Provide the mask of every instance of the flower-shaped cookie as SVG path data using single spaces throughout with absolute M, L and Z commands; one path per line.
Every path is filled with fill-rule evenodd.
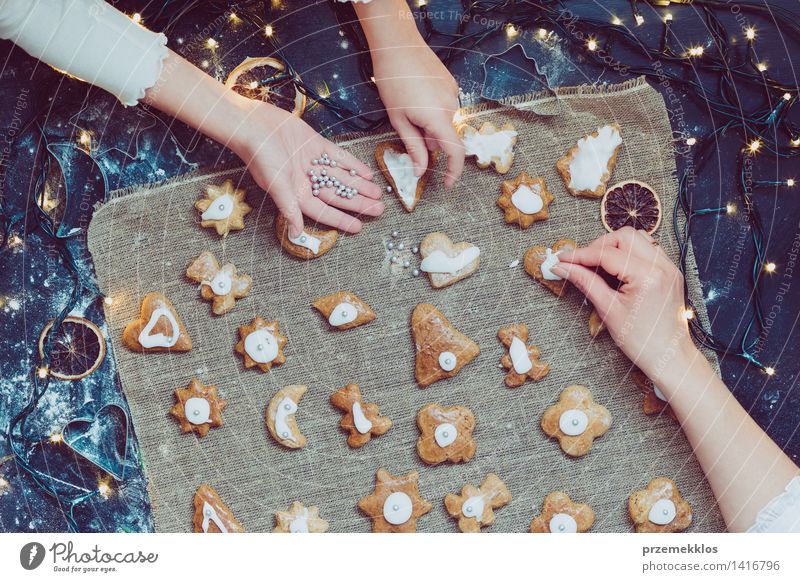
M 601 127 L 580 139 L 575 146 L 571 147 L 562 158 L 557 161 L 556 168 L 560 174 L 568 191 L 574 196 L 584 196 L 590 198 L 600 198 L 605 194 L 607 184 L 616 164 L 618 150 L 622 146 L 621 128 L 615 123 Z
M 186 388 L 176 389 L 174 394 L 177 401 L 169 413 L 176 418 L 180 424 L 181 429 L 184 433 L 195 432 L 200 437 L 206 436 L 210 429 L 223 426 L 221 412 L 227 405 L 227 401 L 219 397 L 216 386 L 206 386 L 196 379 L 192 379 Z
M 283 349 L 288 339 L 279 333 L 279 325 L 277 321 L 268 322 L 258 315 L 250 324 L 241 326 L 238 330 L 240 339 L 235 348 L 236 352 L 242 355 L 245 367 L 249 368 L 256 367 L 267 373 L 273 365 L 279 365 L 284 363 L 286 359 L 283 353 Z
M 454 518 L 458 520 L 459 529 L 465 533 L 478 533 L 481 528 L 492 525 L 495 520 L 494 510 L 503 507 L 512 500 L 512 495 L 506 486 L 496 474 L 488 473 L 479 489 L 470 484 L 463 486 L 460 496 L 449 492 L 444 501 L 448 513 Z
M 381 416 L 378 405 L 371 403 L 365 403 L 360 392 L 359 386 L 355 384 L 350 384 L 331 395 L 330 401 L 333 406 L 345 413 L 340 423 L 341 428 L 349 432 L 347 440 L 348 445 L 353 448 L 358 448 L 364 445 L 374 436 L 379 436 L 387 432 L 392 425 L 391 419 Z
M 568 281 L 551 272 L 551 268 L 559 264 L 558 253 L 562 251 L 571 251 L 577 249 L 577 244 L 574 240 L 568 239 L 559 240 L 550 248 L 542 246 L 533 246 L 524 254 L 524 268 L 528 275 L 537 280 L 559 297 L 562 295 L 568 283 Z
M 501 194 L 497 200 L 497 205 L 503 210 L 506 223 L 512 224 L 516 223 L 523 229 L 529 228 L 534 222 L 549 219 L 549 206 L 555 199 L 547 187 L 542 177 L 531 178 L 527 173 L 522 172 L 513 180 L 506 180 L 501 183 Z
M 513 163 L 514 155 L 513 149 L 518 139 L 518 133 L 512 124 L 506 122 L 499 130 L 492 122 L 484 122 L 479 131 L 466 123 L 459 128 L 459 135 L 465 148 L 465 156 L 475 156 L 477 164 L 481 169 L 486 168 L 493 164 L 496 171 L 502 174 L 507 172 Z
M 276 525 L 272 533 L 323 533 L 327 531 L 329 526 L 328 522 L 319 517 L 319 509 L 315 506 L 311 506 L 307 508 L 299 501 L 294 501 L 287 511 L 275 513 Z
M 147 352 L 168 351 L 176 351 L 183 352 L 191 350 L 192 342 L 183 323 L 169 299 L 161 293 L 151 292 L 144 297 L 141 306 L 139 318 L 129 323 L 123 331 L 122 343 L 131 350 Z
M 638 368 L 634 368 L 631 372 L 631 378 L 639 389 L 644 393 L 643 410 L 646 415 L 657 415 L 663 412 L 667 412 L 673 419 L 677 420 L 675 414 L 662 391 Z
M 234 308 L 236 300 L 248 295 L 252 287 L 252 278 L 246 274 L 238 274 L 236 266 L 232 263 L 228 263 L 221 267 L 212 252 L 204 251 L 188 267 L 186 273 L 187 278 L 200 284 L 200 293 L 202 298 L 212 303 L 212 311 L 217 315 L 222 315 Z
M 232 180 L 227 180 L 220 186 L 210 184 L 206 186 L 205 195 L 195 202 L 194 206 L 201 214 L 201 226 L 207 228 L 214 228 L 218 235 L 225 237 L 231 231 L 244 229 L 244 218 L 252 209 L 245 201 L 245 190 L 234 188 Z
M 432 287 L 436 289 L 447 287 L 469 276 L 477 270 L 480 264 L 480 248 L 468 242 L 462 242 L 454 244 L 446 234 L 439 232 L 435 232 L 427 235 L 420 244 L 419 249 L 422 260 L 418 269 L 428 274 Z
M 269 433 L 280 444 L 291 449 L 298 449 L 303 447 L 308 441 L 299 429 L 295 417 L 300 401 L 307 390 L 305 385 L 289 385 L 278 391 L 271 399 L 265 415 L 265 420 Z
M 240 533 L 244 532 L 242 525 L 238 522 L 229 508 L 224 504 L 215 490 L 207 484 L 202 484 L 197 488 L 194 498 L 193 528 L 196 533 Z
M 375 487 L 373 493 L 361 499 L 358 503 L 359 509 L 367 515 L 373 521 L 372 532 L 381 533 L 404 533 L 415 532 L 417 519 L 429 512 L 432 508 L 431 504 L 420 497 L 418 482 L 419 476 L 417 472 L 413 471 L 406 475 L 397 477 L 388 473 L 384 468 L 377 470 Z
M 354 294 L 348 291 L 341 291 L 319 298 L 312 303 L 313 307 L 326 317 L 330 325 L 336 330 L 346 330 L 357 327 L 375 320 L 376 314 L 369 305 Z
M 628 506 L 630 516 L 635 526 L 637 533 L 672 533 L 684 531 L 689 527 L 692 521 L 692 509 L 688 502 L 681 496 L 677 486 L 672 480 L 664 477 L 659 477 L 652 480 L 645 489 L 636 491 L 630 495 Z
M 413 311 L 411 321 L 412 334 L 416 348 L 415 375 L 420 388 L 425 388 L 437 381 L 457 375 L 463 367 L 477 357 L 481 351 L 478 344 L 456 329 L 437 308 L 429 304 L 418 304 Z
M 283 249 L 291 255 L 299 259 L 308 260 L 320 257 L 332 249 L 338 238 L 338 232 L 334 230 L 321 231 L 307 226 L 299 236 L 293 238 L 290 234 L 288 224 L 283 214 L 278 214 L 275 223 L 276 236 Z
M 595 519 L 595 514 L 589 505 L 573 502 L 566 493 L 558 491 L 549 494 L 544 500 L 541 514 L 533 519 L 530 525 L 530 533 L 584 533 L 590 529 Z
M 541 420 L 541 426 L 543 430 L 549 437 L 558 439 L 560 446 L 565 453 L 574 457 L 582 456 L 589 452 L 595 439 L 603 435 L 610 428 L 612 420 L 610 413 L 606 408 L 594 402 L 591 392 L 585 386 L 571 385 L 562 390 L 558 403 L 547 408 Z
M 516 388 L 521 386 L 529 379 L 535 382 L 545 377 L 550 371 L 549 365 L 539 361 L 540 353 L 538 346 L 532 345 L 527 345 L 529 334 L 527 324 L 513 324 L 502 328 L 498 332 L 498 338 L 508 349 L 508 353 L 502 356 L 500 362 L 503 367 L 508 370 L 505 380 L 506 385 L 511 388 Z
M 471 410 L 462 406 L 444 407 L 438 404 L 431 403 L 422 407 L 417 414 L 417 423 L 420 433 L 416 447 L 420 458 L 427 464 L 434 465 L 447 461 L 454 463 L 467 462 L 473 457 L 476 451 L 476 444 L 472 434 L 475 427 L 475 418 Z

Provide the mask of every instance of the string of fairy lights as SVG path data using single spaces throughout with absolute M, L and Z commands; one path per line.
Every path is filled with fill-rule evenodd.
M 721 122 L 708 136 L 680 135 L 680 141 L 691 153 L 692 162 L 679 177 L 678 200 L 671 219 L 680 244 L 680 269 L 685 272 L 694 224 L 705 217 L 743 213 L 749 225 L 754 253 L 750 280 L 752 288 L 752 314 L 739 341 L 727 343 L 716 338 L 700 323 L 686 287 L 684 315 L 697 342 L 723 356 L 739 356 L 772 376 L 776 369 L 759 361 L 753 352 L 765 320 L 760 290 L 764 276 L 777 272 L 777 264 L 766 257 L 763 227 L 754 190 L 761 188 L 793 188 L 796 179 L 749 180 L 749 170 L 757 157 L 783 160 L 800 156 L 800 128 L 789 116 L 798 100 L 797 87 L 771 77 L 768 63 L 757 58 L 756 43 L 760 34 L 750 19 L 767 16 L 782 30 L 800 36 L 800 25 L 796 16 L 780 8 L 738 1 L 740 33 L 747 43 L 744 56 L 732 49 L 730 30 L 721 21 L 718 13 L 730 12 L 730 3 L 720 0 L 630 0 L 631 23 L 622 15 L 610 14 L 607 20 L 565 17 L 568 3 L 561 0 L 461 0 L 462 13 L 454 31 L 437 30 L 428 13 L 430 0 L 413 0 L 425 38 L 447 66 L 454 66 L 467 50 L 480 50 L 481 43 L 504 36 L 510 43 L 525 35 L 540 43 L 557 38 L 593 65 L 606 68 L 610 55 L 634 55 L 638 62 L 626 62 L 614 56 L 613 62 L 625 65 L 630 75 L 667 83 L 704 106 Z M 101 475 L 95 488 L 69 482 L 35 466 L 31 459 L 36 449 L 65 442 L 60 432 L 42 437 L 28 434 L 27 422 L 50 386 L 50 338 L 55 336 L 67 315 L 86 297 L 111 304 L 112 298 L 103 296 L 91 278 L 78 266 L 70 243 L 83 232 L 61 234 L 48 212 L 44 187 L 53 155 L 48 152 L 37 162 L 41 171 L 31 194 L 34 203 L 13 214 L 0 198 L 0 251 L 7 252 L 26 244 L 21 234 L 32 226 L 55 245 L 73 281 L 71 297 L 54 321 L 32 374 L 30 401 L 12 419 L 6 432 L 17 466 L 61 505 L 70 531 L 80 531 L 73 511 L 87 500 L 113 494 L 110 478 Z M 282 60 L 286 69 L 280 80 L 292 82 L 294 88 L 334 117 L 339 125 L 350 130 L 373 131 L 386 123 L 386 115 L 364 115 L 337 99 L 327 86 L 303 82 L 279 42 L 280 19 L 274 19 L 286 0 L 243 0 L 235 4 L 214 0 L 168 0 L 150 3 L 145 11 L 130 14 L 133 22 L 170 34 L 190 15 L 202 15 L 215 24 L 199 51 L 211 51 L 196 64 L 207 69 L 208 59 L 223 48 L 221 37 L 235 30 L 239 44 L 245 34 L 266 44 L 266 53 Z M 718 144 L 736 134 L 742 142 L 737 158 L 740 174 L 737 197 L 718 207 L 697 208 L 693 205 L 692 178 L 715 158 Z M 350 5 L 331 0 L 340 29 L 352 45 L 364 84 L 375 89 L 367 43 Z M 678 40 L 673 26 L 678 16 L 666 9 L 683 4 L 703 18 L 710 37 L 703 43 L 684 47 Z M 656 46 L 645 44 L 635 31 L 645 23 L 644 3 L 661 10 L 662 33 Z M 42 102 L 31 114 L 19 133 L 34 132 L 45 145 L 49 138 L 43 121 L 54 112 L 50 102 Z M 97 163 L 94 138 L 90 131 L 79 130 L 73 145 Z M 739 100 L 742 89 L 761 94 L 761 99 Z M 274 83 L 278 76 L 262 82 Z

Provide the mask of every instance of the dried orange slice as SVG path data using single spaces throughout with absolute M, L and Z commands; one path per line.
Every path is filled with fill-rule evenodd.
M 631 180 L 618 183 L 608 189 L 602 199 L 601 204 L 601 218 L 604 226 L 610 233 L 628 225 L 651 234 L 658 228 L 661 221 L 662 211 L 660 199 L 652 187 L 642 182 Z
M 250 99 L 266 101 L 281 106 L 292 107 L 292 113 L 300 118 L 306 110 L 307 96 L 296 88 L 295 81 L 299 82 L 301 78 L 295 73 L 290 75 L 284 62 L 272 57 L 248 57 L 232 70 L 225 81 L 225 86 Z
M 103 361 L 106 353 L 106 343 L 101 331 L 94 323 L 83 318 L 72 316 L 67 316 L 56 333 L 50 340 L 50 349 L 49 372 L 51 376 L 64 380 L 76 380 L 84 378 L 95 371 Z M 50 321 L 41 332 L 38 344 L 40 357 L 44 357 L 44 344 L 53 327 L 54 322 Z

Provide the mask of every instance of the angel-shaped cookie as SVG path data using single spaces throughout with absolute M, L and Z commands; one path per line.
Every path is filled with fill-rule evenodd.
M 549 219 L 549 205 L 556 199 L 548 189 L 542 177 L 531 178 L 526 172 L 521 172 L 516 179 L 503 181 L 500 186 L 501 194 L 497 200 L 497 204 L 504 212 L 504 218 L 507 223 L 512 224 L 516 223 L 523 229 L 529 228 L 534 222 Z
M 402 476 L 393 476 L 382 468 L 377 471 L 374 492 L 358 501 L 358 507 L 373 521 L 372 530 L 377 533 L 404 533 L 415 532 L 417 519 L 429 512 L 432 508 L 431 504 L 420 496 L 418 482 L 419 476 L 416 470 Z
M 437 308 L 429 304 L 418 304 L 412 312 L 411 325 L 416 352 L 415 373 L 419 386 L 424 388 L 437 381 L 457 375 L 463 367 L 477 357 L 481 351 L 478 344 L 456 329 Z
M 554 273 L 550 270 L 559 263 L 558 254 L 563 251 L 571 251 L 577 249 L 577 243 L 570 239 L 560 239 L 549 248 L 542 246 L 534 246 L 528 249 L 524 256 L 524 268 L 528 275 L 540 282 L 559 297 L 563 292 L 569 282 Z
M 232 263 L 228 263 L 221 267 L 215 256 L 210 251 L 204 251 L 189 265 L 186 271 L 187 278 L 200 284 L 200 293 L 202 298 L 212 303 L 212 311 L 217 315 L 222 315 L 234 308 L 236 300 L 248 295 L 252 287 L 252 278 L 246 274 L 238 274 L 236 266 Z
M 327 531 L 329 526 L 328 522 L 319 517 L 319 508 L 315 506 L 305 507 L 300 501 L 295 501 L 286 512 L 275 512 L 276 527 L 273 529 L 273 533 L 323 533 Z
M 376 145 L 375 155 L 378 166 L 393 190 L 397 195 L 402 205 L 407 212 L 412 212 L 418 203 L 425 188 L 438 158 L 437 152 L 432 152 L 428 157 L 428 165 L 424 173 L 418 177 L 414 175 L 413 161 L 402 145 L 394 142 L 382 142 Z
M 169 299 L 161 293 L 151 292 L 144 297 L 141 306 L 139 318 L 129 323 L 123 331 L 122 340 L 123 345 L 134 351 L 152 352 L 161 351 L 178 351 L 182 352 L 191 350 L 192 342 L 181 319 Z
M 684 531 L 689 527 L 692 521 L 692 510 L 690 505 L 681 495 L 675 482 L 665 477 L 657 477 L 651 481 L 644 490 L 635 491 L 629 498 L 628 509 L 637 533 L 672 533 Z
M 646 415 L 656 415 L 665 412 L 673 419 L 678 420 L 666 397 L 660 389 L 639 368 L 634 368 L 631 372 L 631 378 L 638 388 L 644 393 L 643 410 Z
M 516 323 L 502 328 L 498 332 L 498 338 L 508 349 L 508 353 L 502 356 L 500 362 L 503 367 L 508 370 L 505 380 L 506 385 L 511 388 L 516 388 L 521 386 L 529 379 L 535 382 L 545 377 L 550 371 L 549 365 L 539 361 L 541 353 L 537 345 L 527 345 L 529 334 L 527 324 Z
M 449 286 L 469 276 L 477 270 L 480 264 L 480 248 L 468 242 L 462 242 L 454 244 L 446 234 L 439 232 L 435 232 L 427 235 L 420 244 L 419 248 L 422 259 L 419 268 L 422 272 L 428 273 L 432 287 L 437 289 Z
M 267 373 L 273 365 L 279 365 L 284 363 L 286 359 L 283 353 L 283 349 L 288 340 L 285 336 L 279 333 L 279 323 L 275 321 L 269 322 L 257 315 L 248 325 L 240 326 L 238 330 L 240 339 L 234 350 L 242 356 L 246 368 L 256 367 Z
M 458 520 L 459 529 L 465 533 L 478 533 L 482 527 L 487 527 L 493 524 L 495 520 L 494 510 L 501 508 L 512 500 L 512 495 L 506 486 L 496 474 L 488 473 L 479 489 L 470 484 L 466 484 L 462 489 L 460 495 L 448 493 L 445 498 L 444 502 L 449 515 Z
M 242 525 L 238 522 L 229 508 L 224 504 L 215 490 L 207 484 L 202 484 L 197 488 L 194 498 L 194 507 L 193 524 L 194 532 L 201 533 L 240 533 L 244 532 Z
M 611 425 L 612 419 L 608 409 L 594 402 L 591 392 L 586 387 L 578 385 L 570 385 L 563 390 L 557 403 L 547 408 L 541 420 L 541 426 L 543 430 L 549 437 L 557 439 L 563 451 L 568 455 L 575 457 L 582 456 L 589 452 L 595 439 L 605 434 Z
M 332 249 L 338 239 L 338 232 L 334 229 L 323 231 L 307 226 L 299 236 L 295 237 L 290 236 L 288 223 L 283 215 L 279 213 L 275 221 L 275 229 L 278 240 L 283 249 L 291 255 L 299 259 L 308 260 L 320 257 Z
M 206 436 L 210 429 L 223 426 L 221 412 L 227 405 L 227 401 L 219 397 L 217 387 L 212 385 L 206 386 L 196 379 L 192 379 L 186 388 L 176 389 L 174 395 L 177 402 L 170 411 L 171 415 L 177 419 L 180 424 L 181 430 L 185 433 L 194 432 L 200 437 Z
M 313 307 L 326 317 L 329 323 L 334 329 L 347 330 L 371 322 L 376 318 L 376 314 L 368 304 L 354 294 L 348 291 L 339 291 L 339 292 L 319 298 L 312 303 Z
M 484 122 L 479 130 L 467 124 L 460 126 L 459 135 L 465 148 L 465 156 L 475 156 L 477 164 L 482 170 L 492 164 L 497 172 L 502 174 L 507 172 L 513 163 L 514 155 L 513 149 L 518 139 L 518 133 L 512 124 L 506 122 L 499 130 L 492 122 Z
M 210 184 L 206 186 L 205 195 L 195 202 L 194 206 L 201 214 L 201 226 L 205 228 L 214 228 L 218 235 L 225 237 L 231 231 L 244 229 L 244 218 L 252 209 L 245 201 L 245 190 L 234 188 L 232 180 L 227 180 L 220 186 Z
M 529 532 L 534 533 L 584 533 L 590 529 L 595 519 L 595 514 L 589 505 L 573 502 L 566 493 L 557 491 L 547 495 L 543 503 L 541 514 L 532 520 Z
M 605 193 L 607 185 L 616 164 L 617 154 L 622 142 L 620 126 L 615 123 L 600 128 L 579 140 L 576 145 L 570 148 L 564 156 L 557 161 L 556 167 L 563 180 L 568 191 L 574 196 L 583 196 L 591 198 L 601 198 Z
M 365 403 L 362 397 L 359 386 L 355 384 L 348 384 L 330 396 L 330 403 L 345 414 L 340 423 L 341 428 L 350 433 L 346 441 L 351 448 L 358 448 L 364 445 L 374 436 L 384 435 L 392 425 L 391 419 L 380 415 L 380 409 L 376 403 Z
M 289 385 L 278 391 L 271 399 L 265 415 L 265 420 L 269 434 L 280 444 L 291 449 L 300 449 L 307 443 L 307 439 L 300 431 L 296 421 L 295 415 L 298 409 L 300 401 L 307 390 L 305 385 Z
M 447 461 L 454 463 L 467 462 L 474 456 L 477 447 L 472 434 L 476 424 L 474 415 L 470 409 L 462 406 L 444 407 L 438 404 L 432 403 L 422 406 L 417 415 L 417 423 L 420 433 L 416 446 L 418 454 L 425 463 L 434 465 Z

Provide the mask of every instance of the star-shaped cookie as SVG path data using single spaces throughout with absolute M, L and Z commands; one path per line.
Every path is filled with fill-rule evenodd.
M 200 294 L 203 299 L 212 303 L 212 311 L 217 315 L 222 315 L 234 308 L 236 300 L 247 296 L 252 288 L 252 278 L 246 274 L 238 274 L 236 266 L 232 263 L 228 263 L 221 267 L 215 256 L 210 251 L 204 251 L 189 265 L 186 271 L 187 278 L 200 284 Z
M 496 474 L 488 473 L 479 489 L 470 484 L 466 484 L 462 489 L 460 495 L 448 493 L 444 501 L 447 510 L 451 517 L 457 519 L 459 528 L 463 533 L 479 533 L 482 527 L 487 527 L 493 524 L 495 520 L 494 510 L 501 508 L 512 500 L 512 495 L 506 486 Z
M 483 169 L 493 164 L 496 171 L 502 174 L 507 172 L 513 163 L 514 155 L 513 150 L 518 138 L 518 133 L 512 124 L 506 123 L 498 129 L 492 122 L 484 122 L 478 130 L 467 124 L 461 125 L 458 132 L 465 148 L 465 156 L 475 156 L 477 165 Z
M 672 533 L 684 531 L 692 524 L 692 510 L 690 505 L 681 495 L 675 482 L 665 477 L 657 477 L 651 481 L 644 490 L 635 491 L 629 498 L 628 509 L 637 533 Z
M 457 375 L 463 367 L 477 357 L 480 352 L 479 345 L 452 326 L 446 318 L 435 306 L 428 304 L 419 304 L 413 309 L 411 321 L 412 334 L 415 344 L 416 354 L 415 371 L 416 379 L 420 387 L 425 388 L 437 381 Z
M 196 379 L 192 379 L 187 387 L 176 389 L 174 394 L 176 403 L 169 413 L 176 418 L 180 424 L 181 429 L 184 433 L 195 432 L 200 437 L 206 436 L 210 429 L 223 426 L 221 412 L 227 406 L 228 402 L 218 396 L 217 387 L 212 385 L 206 386 Z
M 219 236 L 225 237 L 232 231 L 244 229 L 244 218 L 252 209 L 245 201 L 246 192 L 242 189 L 235 189 L 231 180 L 226 180 L 221 186 L 210 184 L 206 186 L 205 195 L 195 202 L 194 206 L 201 214 L 201 226 L 205 228 L 214 228 Z
M 276 235 L 281 246 L 287 253 L 299 259 L 306 260 L 318 258 L 325 254 L 332 249 L 338 239 L 338 233 L 335 229 L 323 231 L 306 226 L 301 234 L 294 238 L 290 236 L 288 223 L 283 215 L 279 213 L 275 221 L 275 227 Z
M 480 264 L 480 248 L 468 242 L 462 242 L 454 244 L 446 234 L 439 232 L 435 232 L 427 235 L 420 244 L 419 249 L 422 259 L 419 269 L 429 275 L 431 285 L 437 289 L 449 286 L 469 276 L 477 270 Z
M 327 531 L 329 527 L 328 522 L 319 517 L 319 508 L 315 506 L 305 507 L 300 501 L 295 501 L 286 512 L 275 512 L 276 527 L 273 529 L 273 533 L 323 533 Z
M 417 519 L 429 512 L 432 508 L 431 504 L 420 497 L 418 481 L 419 477 L 417 472 L 413 471 L 403 476 L 393 476 L 381 467 L 376 474 L 376 481 L 373 493 L 361 499 L 358 503 L 359 509 L 367 515 L 373 522 L 373 533 L 404 533 L 415 532 Z
M 548 189 L 542 177 L 531 178 L 526 172 L 521 172 L 516 179 L 503 181 L 500 187 L 501 193 L 497 200 L 497 204 L 504 212 L 504 220 L 510 224 L 518 224 L 523 230 L 528 228 L 535 222 L 549 219 L 549 205 L 556 199 Z
M 332 328 L 339 330 L 346 330 L 357 327 L 375 320 L 376 314 L 368 304 L 354 294 L 348 291 L 341 291 L 319 298 L 312 303 L 313 307 L 326 317 Z
M 286 336 L 280 334 L 278 321 L 269 322 L 257 315 L 248 325 L 241 325 L 238 330 L 240 339 L 234 350 L 242 356 L 246 368 L 257 367 L 264 372 L 268 372 L 274 364 L 276 366 L 284 363 L 286 359 L 282 351 L 287 341 Z
M 192 342 L 181 319 L 169 299 L 161 293 L 151 292 L 144 297 L 141 306 L 139 318 L 129 323 L 123 331 L 122 340 L 123 345 L 134 351 L 152 352 L 163 351 L 176 351 L 183 352 L 191 350 Z
M 521 386 L 529 379 L 535 382 L 545 377 L 550 371 L 549 365 L 539 361 L 541 353 L 537 345 L 527 345 L 529 334 L 527 324 L 516 323 L 498 330 L 498 338 L 508 349 L 508 353 L 502 356 L 500 363 L 508 371 L 505 380 L 506 385 L 511 388 L 516 388 Z
M 344 413 L 339 427 L 350 433 L 346 441 L 351 448 L 358 448 L 366 444 L 374 436 L 384 435 L 392 425 L 391 419 L 380 415 L 380 410 L 377 404 L 365 402 L 362 397 L 359 386 L 355 384 L 349 384 L 331 395 L 330 400 L 331 404 Z
M 631 377 L 636 386 L 644 393 L 643 410 L 646 415 L 658 415 L 665 411 L 672 419 L 677 420 L 675 414 L 662 391 L 638 368 L 634 368 L 631 372 Z
M 207 484 L 202 484 L 197 488 L 194 498 L 193 530 L 197 533 L 240 533 L 244 532 L 242 525 L 238 522 L 229 508 L 224 504 L 215 490 Z
M 551 272 L 550 269 L 558 264 L 558 253 L 565 251 L 571 251 L 577 249 L 577 243 L 570 239 L 560 239 L 549 248 L 542 246 L 534 246 L 528 249 L 524 256 L 524 268 L 527 274 L 538 281 L 558 296 L 562 295 L 567 285 L 568 281 Z
M 563 390 L 557 403 L 547 408 L 541 420 L 541 426 L 543 430 L 549 437 L 557 439 L 563 451 L 568 455 L 575 457 L 582 456 L 589 452 L 595 439 L 605 434 L 611 425 L 612 419 L 608 409 L 594 402 L 591 392 L 586 387 L 578 385 L 570 385 Z
M 467 462 L 473 457 L 476 451 L 476 443 L 472 435 L 476 423 L 475 418 L 471 410 L 462 406 L 444 407 L 438 404 L 432 403 L 422 406 L 417 415 L 417 423 L 420 433 L 416 446 L 418 454 L 423 461 L 430 465 L 436 465 L 445 461 L 454 463 Z
M 541 514 L 532 520 L 529 532 L 534 533 L 584 533 L 590 529 L 595 519 L 595 514 L 589 505 L 573 502 L 566 493 L 558 491 L 548 494 L 544 501 Z

